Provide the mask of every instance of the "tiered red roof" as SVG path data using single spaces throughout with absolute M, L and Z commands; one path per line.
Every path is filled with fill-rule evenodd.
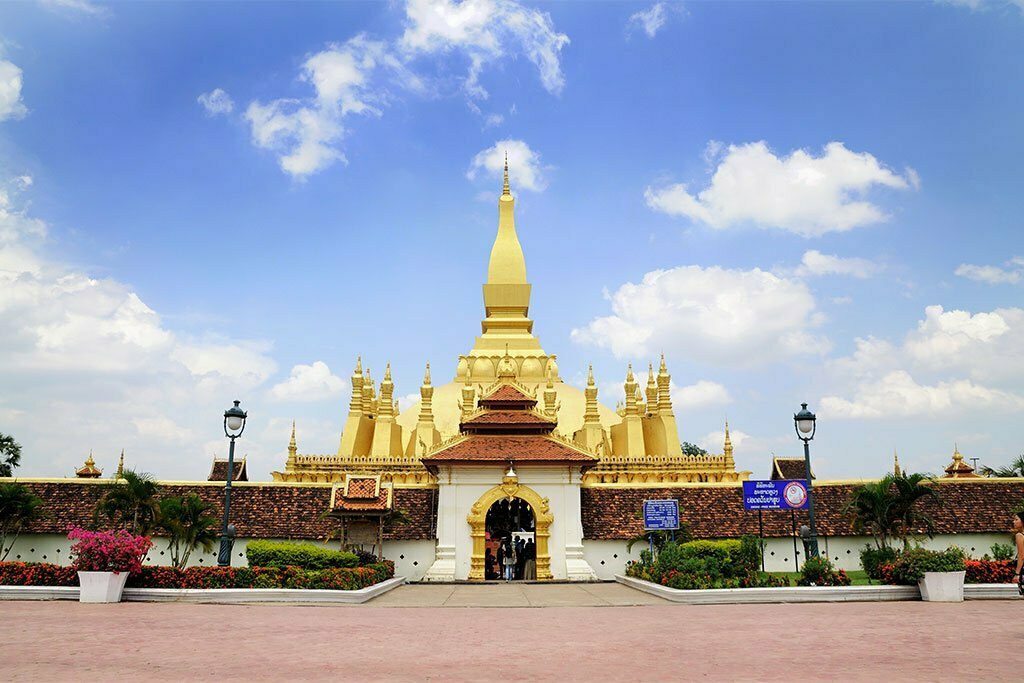
M 392 488 L 388 486 L 381 486 L 379 477 L 375 476 L 360 477 L 356 476 L 348 476 L 344 485 L 337 485 L 332 489 L 331 511 L 337 513 L 348 513 L 381 514 L 392 510 Z

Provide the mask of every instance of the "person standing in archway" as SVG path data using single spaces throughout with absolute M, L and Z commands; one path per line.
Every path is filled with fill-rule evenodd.
M 523 580 L 536 580 L 536 546 L 532 538 L 527 541 L 524 547 L 525 563 L 524 562 Z
M 503 542 L 502 549 L 502 558 L 505 582 L 509 582 L 513 579 L 516 563 L 516 552 L 514 546 L 507 537 Z

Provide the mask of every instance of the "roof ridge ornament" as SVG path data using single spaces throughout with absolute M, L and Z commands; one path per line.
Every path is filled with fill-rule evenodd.
M 511 196 L 510 188 L 509 184 L 508 167 L 508 157 L 507 150 L 505 150 L 504 172 L 503 179 L 503 185 L 502 196 Z

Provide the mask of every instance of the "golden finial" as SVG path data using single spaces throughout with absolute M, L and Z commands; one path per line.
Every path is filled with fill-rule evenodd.
M 901 476 L 901 470 L 898 459 L 898 455 L 896 449 L 894 449 L 894 476 Z
M 289 445 L 289 451 L 295 450 L 297 446 L 296 441 L 296 424 L 293 418 L 290 440 Z
M 955 441 L 954 448 L 953 461 L 962 461 L 962 456 L 958 450 L 958 446 Z
M 592 364 L 588 364 L 588 375 L 587 386 L 594 386 L 595 383 L 592 368 Z
M 124 449 L 122 449 L 121 453 L 118 467 L 115 478 L 118 479 L 122 478 L 123 473 L 124 469 Z
M 391 374 L 390 363 L 388 362 L 386 366 L 385 376 L 383 381 L 386 382 L 391 382 L 392 380 Z
M 667 374 L 667 370 L 664 353 L 660 353 L 660 361 L 659 374 L 663 375 Z
M 635 381 L 632 369 L 632 365 L 630 361 L 628 364 L 628 368 L 626 380 L 627 383 L 631 383 Z
M 426 364 L 426 369 L 424 378 L 423 382 L 424 386 L 431 386 L 430 364 L 428 361 Z
M 354 374 L 362 374 L 361 355 L 357 355 L 357 362 L 356 367 L 354 371 Z
M 502 196 L 511 196 L 510 190 L 508 172 L 508 160 L 507 149 L 505 152 L 504 174 L 503 183 L 503 187 Z
M 655 387 L 656 385 L 655 377 L 653 369 L 653 364 L 649 362 L 648 381 L 648 387 Z

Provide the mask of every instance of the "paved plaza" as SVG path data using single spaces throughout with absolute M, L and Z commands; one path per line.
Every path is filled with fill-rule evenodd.
M 542 681 L 786 680 L 1001 681 L 1020 679 L 1020 643 L 1024 641 L 1024 601 L 982 601 L 948 604 L 922 602 L 697 606 L 672 605 L 616 584 L 561 585 L 416 585 L 403 587 L 365 606 L 205 605 L 143 603 L 84 605 L 74 602 L 0 602 L 0 636 L 4 645 L 3 679 L 28 681 L 169 680 Z

